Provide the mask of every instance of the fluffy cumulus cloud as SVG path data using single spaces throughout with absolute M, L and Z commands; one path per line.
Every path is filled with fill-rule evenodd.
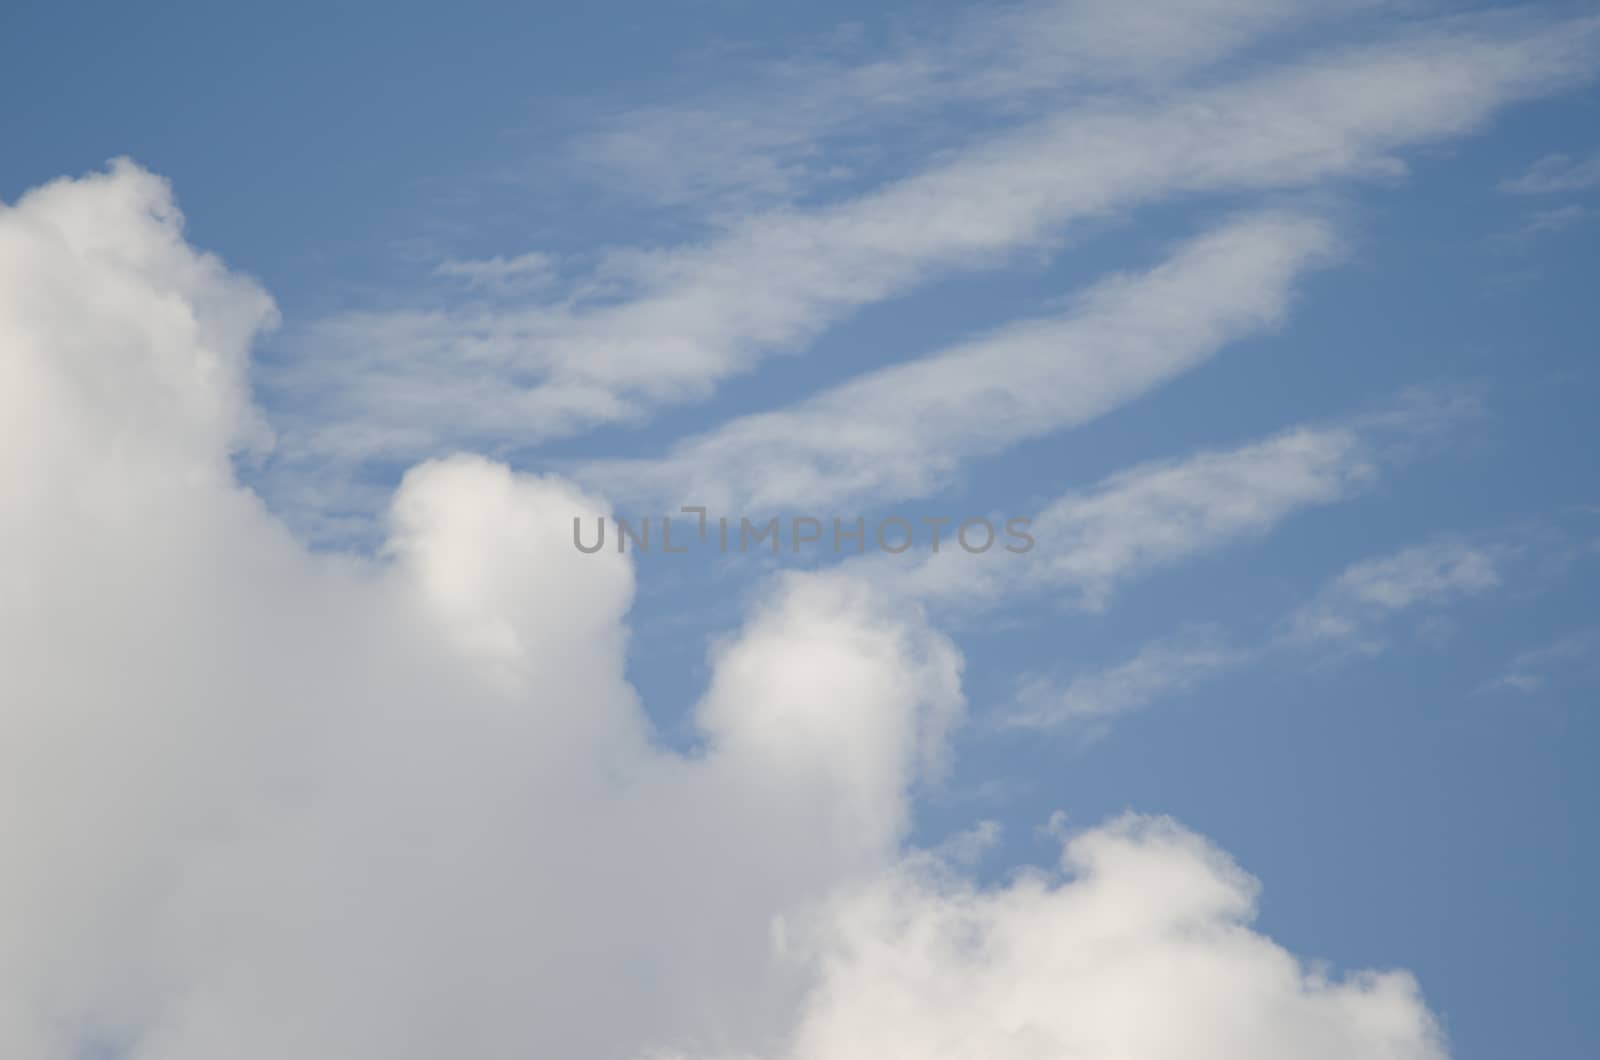
M 1027 874 L 1008 887 L 986 891 L 943 876 L 939 866 L 913 862 L 831 902 L 815 939 L 821 979 L 783 1056 L 787 1060 L 1041 1060 L 1064 1057 L 1137 1057 L 1149 1060 L 1292 1056 L 1312 1060 L 1354 1057 L 1378 1059 L 1444 1056 L 1410 975 L 1368 974 L 1334 983 L 1249 928 L 1257 885 L 1221 852 L 1168 820 L 1129 815 L 1068 841 L 1058 872 Z
M 917 784 L 934 775 L 962 709 L 959 653 L 913 609 L 886 605 L 866 581 L 827 571 L 776 579 L 714 654 L 693 754 L 662 749 L 623 673 L 634 573 L 626 556 L 572 550 L 571 517 L 601 515 L 605 502 L 566 482 L 459 455 L 413 468 L 391 499 L 383 546 L 372 557 L 309 552 L 232 473 L 233 454 L 271 441 L 251 409 L 247 351 L 275 313 L 264 291 L 188 245 L 165 183 L 128 163 L 48 186 L 0 210 L 0 425 L 0 752 L 0 1056 L 19 1060 L 520 1057 L 1038 1057 L 1421 1058 L 1441 1055 L 1431 1018 L 1404 974 L 1324 979 L 1249 927 L 1255 885 L 1213 848 L 1169 823 L 1124 819 L 1070 840 L 1061 870 L 985 889 L 904 846 Z

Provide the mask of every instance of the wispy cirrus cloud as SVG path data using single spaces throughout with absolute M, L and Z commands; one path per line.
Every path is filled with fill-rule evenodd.
M 1003 133 L 852 197 L 820 205 L 763 208 L 728 219 L 706 240 L 673 247 L 609 251 L 592 272 L 568 278 L 551 294 L 520 302 L 444 300 L 425 310 L 351 312 L 318 322 L 298 335 L 291 355 L 261 382 L 281 409 L 279 463 L 287 474 L 341 474 L 368 461 L 405 461 L 446 448 L 525 446 L 621 421 L 640 421 L 662 406 L 700 399 L 765 358 L 798 350 L 863 306 L 898 297 L 937 277 L 1000 266 L 1022 249 L 1055 247 L 1072 222 L 1182 196 L 1228 191 L 1267 191 L 1398 172 L 1403 149 L 1467 132 L 1508 103 L 1553 91 L 1589 76 L 1600 40 L 1600 21 L 1503 14 L 1423 22 L 1374 44 L 1314 52 L 1282 65 L 1179 94 L 1120 101 L 1092 98 L 1030 114 Z
M 848 180 L 879 176 L 885 134 L 962 108 L 980 113 L 989 125 L 1025 121 L 1037 108 L 1062 104 L 1064 92 L 1084 94 L 1116 89 L 1149 92 L 1166 87 L 1294 26 L 1388 6 L 1383 0 L 1348 0 L 1318 5 L 1272 0 L 1164 0 L 1134 5 L 1105 0 L 1026 0 L 962 13 L 941 23 L 895 27 L 883 40 L 861 23 L 848 24 L 812 51 L 767 62 L 747 74 L 738 90 L 623 108 L 602 116 L 567 146 L 579 177 L 601 176 L 625 195 L 670 206 L 718 212 L 798 199 Z
M 1442 605 L 1498 589 L 1509 546 L 1476 544 L 1464 539 L 1445 537 L 1389 555 L 1356 563 L 1332 580 L 1319 594 L 1289 617 L 1282 637 L 1289 643 L 1373 655 L 1383 649 L 1382 631 L 1389 618 L 1423 605 Z
M 1578 159 L 1562 154 L 1548 155 L 1538 160 L 1525 173 L 1500 183 L 1501 191 L 1521 195 L 1538 195 L 1586 191 L 1600 186 L 1600 153 L 1586 159 Z
M 1065 605 L 1093 611 L 1104 608 L 1123 583 L 1265 534 L 1300 512 L 1354 497 L 1375 483 L 1385 467 L 1407 459 L 1416 444 L 1477 411 L 1475 400 L 1459 395 L 1418 392 L 1384 410 L 1325 425 L 1303 425 L 1240 446 L 1199 451 L 1177 459 L 1150 462 L 1121 471 L 1092 486 L 1068 492 L 1032 514 L 1031 531 L 1037 547 L 1002 564 L 954 548 L 921 557 L 913 564 L 863 560 L 899 593 L 926 602 L 967 611 L 980 610 L 999 599 L 1047 593 Z
M 1104 664 L 1031 671 L 1016 679 L 1010 701 L 989 720 L 1004 728 L 1062 730 L 1087 741 L 1104 735 L 1119 717 L 1195 691 L 1203 685 L 1248 668 L 1288 664 L 1319 667 L 1383 655 L 1407 640 L 1433 640 L 1438 648 L 1456 630 L 1457 612 L 1475 602 L 1537 592 L 1570 575 L 1572 562 L 1595 551 L 1558 528 L 1539 524 L 1491 534 L 1442 533 L 1422 542 L 1352 562 L 1268 626 L 1255 630 L 1230 630 L 1199 616 L 1168 634 L 1151 639 L 1121 659 Z M 1582 629 L 1518 653 L 1500 674 L 1481 685 L 1479 691 L 1506 690 L 1530 695 L 1552 684 L 1589 679 L 1600 670 L 1600 629 Z
M 1179 695 L 1259 658 L 1259 648 L 1233 644 L 1223 630 L 1213 626 L 1197 625 L 1143 645 L 1133 656 L 1104 668 L 1079 672 L 1066 679 L 1050 673 L 1028 673 L 1017 682 L 1012 701 L 1001 713 L 1000 723 L 1007 728 L 1043 729 L 1070 728 L 1085 740 L 1104 735 L 1116 718 L 1142 709 L 1155 701 Z
M 1270 328 L 1285 316 L 1297 278 L 1334 257 L 1338 245 L 1329 225 L 1316 217 L 1273 211 L 1235 219 L 1177 246 L 1166 260 L 1149 270 L 1102 279 L 1059 316 L 1012 323 L 991 335 L 852 379 L 788 408 L 734 419 L 703 435 L 682 441 L 662 458 L 588 464 L 578 476 L 628 503 L 697 504 L 728 510 L 842 509 L 932 495 L 968 464 L 1029 439 L 1082 425 L 1203 362 L 1232 340 Z
M 1586 629 L 1561 637 L 1549 643 L 1520 652 L 1509 663 L 1502 674 L 1489 683 L 1487 687 L 1504 689 L 1529 694 L 1542 690 L 1555 676 L 1588 667 L 1592 671 L 1600 660 L 1600 629 Z
M 1497 542 L 1479 542 L 1448 535 L 1353 563 L 1276 623 L 1275 629 L 1244 638 L 1211 624 L 1194 624 L 1146 643 L 1125 660 L 1068 673 L 1048 672 L 1026 674 L 1018 681 L 1010 704 L 999 712 L 998 723 L 1007 728 L 1065 729 L 1087 740 L 1104 735 L 1117 717 L 1145 709 L 1160 700 L 1179 696 L 1243 668 L 1290 660 L 1333 660 L 1354 655 L 1375 656 L 1387 648 L 1395 623 L 1405 617 L 1438 616 L 1455 604 L 1500 590 L 1514 548 Z
M 514 292 L 546 286 L 555 280 L 558 264 L 552 256 L 541 252 L 533 251 L 507 258 L 503 255 L 485 259 L 447 259 L 436 266 L 434 272 L 436 276 L 453 279 L 477 288 L 501 292 Z
M 1590 208 L 1574 204 L 1547 210 L 1536 211 L 1528 217 L 1518 234 L 1527 238 L 1563 232 L 1588 220 L 1594 216 L 1594 211 Z

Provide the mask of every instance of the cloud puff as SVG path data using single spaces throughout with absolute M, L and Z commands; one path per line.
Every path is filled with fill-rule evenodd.
M 1444 1056 L 1437 1030 L 1420 1005 L 1415 982 L 1405 973 L 1364 974 L 1340 982 L 1307 967 L 1251 928 L 1257 885 L 1222 853 L 1168 820 L 1126 816 L 1068 841 L 1058 872 L 1027 872 L 1010 885 L 984 890 L 918 861 L 832 900 L 806 937 L 821 978 L 786 1046 L 774 1055 L 789 1060 L 1041 1060 L 1058 1057 L 1223 1060 L 1278 1058 L 1393 1060 Z
M 604 502 L 557 478 L 524 475 L 469 455 L 419 465 L 398 487 L 378 557 L 309 553 L 232 474 L 230 455 L 264 439 L 248 398 L 248 345 L 274 312 L 264 292 L 188 246 L 165 184 L 123 162 L 104 174 L 48 185 L 0 213 L 0 523 L 1 577 L 0 798 L 0 1056 L 68 1060 L 90 1053 L 141 1060 L 630 1057 L 680 1048 L 695 1056 L 885 1057 L 1163 1056 L 1429 1058 L 1439 1054 L 1429 1015 L 1403 975 L 1324 982 L 1247 927 L 1253 886 L 1200 841 L 1168 825 L 1121 821 L 1069 845 L 1070 883 L 1031 878 L 995 889 L 950 882 L 903 846 L 916 785 L 934 772 L 962 711 L 959 653 L 919 615 L 840 572 L 780 578 L 714 654 L 711 684 L 695 711 L 704 745 L 688 756 L 659 747 L 623 670 L 634 573 L 626 556 L 572 550 L 570 519 L 603 514 Z
M 0 673 L 0 769 L 14 790 L 0 809 L 9 867 L 0 891 L 0 1054 L 31 1059 L 74 1055 L 85 1039 L 126 1044 L 134 1057 L 623 1055 L 693 1012 L 738 1024 L 755 1003 L 770 912 L 891 859 L 908 817 L 904 793 L 960 707 L 955 654 L 944 639 L 842 585 L 796 579 L 773 588 L 762 611 L 722 651 L 701 715 L 707 750 L 693 762 L 656 750 L 622 666 L 633 574 L 624 557 L 576 553 L 570 520 L 602 510 L 572 486 L 463 456 L 414 468 L 394 497 L 383 561 L 307 554 L 231 476 L 228 459 L 248 418 L 244 348 L 272 311 L 261 290 L 187 248 L 163 183 L 125 163 L 107 174 L 44 188 L 0 216 L 7 417 L 0 542 L 10 556 L 0 627 L 8 663 Z M 606 1011 L 619 969 L 644 979 L 620 1014 Z M 556 997 L 571 1012 L 529 1019 L 529 998 Z

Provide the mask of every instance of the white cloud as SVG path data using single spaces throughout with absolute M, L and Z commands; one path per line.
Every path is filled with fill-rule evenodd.
M 1586 207 L 1573 205 L 1535 212 L 1524 225 L 1523 233 L 1529 236 L 1563 231 L 1588 219 L 1594 213 Z
M 1522 175 L 1502 182 L 1501 190 L 1515 194 L 1530 195 L 1585 191 L 1600 185 L 1600 153 L 1586 160 L 1579 160 L 1563 154 L 1553 154 L 1541 158 Z
M 876 577 L 904 596 L 968 611 L 1012 595 L 1048 593 L 1065 604 L 1090 610 L 1103 609 L 1123 582 L 1267 533 L 1297 513 L 1352 497 L 1374 482 L 1384 462 L 1397 456 L 1395 443 L 1416 431 L 1431 431 L 1457 414 L 1426 403 L 1330 426 L 1303 426 L 1232 449 L 1200 451 L 1178 460 L 1151 462 L 1116 473 L 1091 488 L 1066 493 L 1031 517 L 1034 547 L 1024 554 L 1000 557 L 947 548 L 908 564 L 904 559 L 872 557 L 860 562 Z
M 509 258 L 502 255 L 480 260 L 447 259 L 435 267 L 435 275 L 454 278 L 470 285 L 491 291 L 510 292 L 546 286 L 556 278 L 557 262 L 548 254 L 532 251 Z
M 1418 626 L 1418 635 L 1435 639 L 1448 635 L 1447 621 L 1438 609 L 1499 589 L 1511 548 L 1447 536 L 1352 564 L 1281 621 L 1275 632 L 1247 643 L 1212 625 L 1194 625 L 1150 642 L 1120 662 L 1071 674 L 1041 673 L 1026 675 L 1018 684 L 1013 699 L 997 720 L 1008 728 L 1068 728 L 1088 740 L 1103 735 L 1118 716 L 1146 708 L 1158 700 L 1182 694 L 1240 668 L 1293 658 L 1303 662 L 1307 653 L 1376 655 L 1386 649 L 1389 628 L 1398 616 L 1421 609 L 1432 611 Z M 1530 692 L 1543 682 L 1538 672 L 1553 662 L 1578 655 L 1590 646 L 1591 639 L 1577 638 L 1520 656 L 1496 684 Z
M 1251 929 L 1258 885 L 1220 852 L 1167 820 L 1128 816 L 1073 837 L 1065 846 L 1060 872 L 1029 873 L 1006 886 L 983 891 L 924 863 L 841 895 L 803 936 L 806 955 L 820 968 L 820 982 L 788 1043 L 770 1055 L 783 1060 L 1039 1060 L 1058 1057 L 1210 1060 L 1294 1057 L 1304 1060 L 1422 1060 L 1446 1055 L 1438 1029 L 1421 1006 L 1415 982 L 1405 973 L 1367 973 L 1340 981 L 1308 967 Z
M 918 616 L 839 574 L 783 578 L 713 658 L 713 680 L 695 712 L 706 746 L 689 757 L 658 748 L 622 669 L 634 572 L 622 555 L 577 555 L 566 538 L 571 517 L 604 509 L 573 486 L 465 456 L 412 469 L 394 496 L 382 560 L 307 553 L 230 474 L 229 453 L 252 438 L 246 349 L 273 312 L 263 292 L 188 248 L 164 184 L 126 164 L 108 174 L 49 186 L 0 213 L 0 548 L 8 557 L 0 599 L 0 768 L 9 796 L 0 802 L 0 1056 L 68 1060 L 95 1048 L 139 1060 L 496 1057 L 614 1058 L 687 1046 L 698 1057 L 768 1052 L 800 1058 L 915 1057 L 1144 1056 L 1436 1058 L 1440 1053 L 1427 1011 L 1404 975 L 1326 982 L 1248 927 L 1254 886 L 1211 848 L 1168 825 L 1123 820 L 1068 846 L 1072 882 L 1033 880 L 987 890 L 945 882 L 902 848 L 913 786 L 935 768 L 961 708 L 958 653 Z
M 26 562 L 8 565 L 0 621 L 8 662 L 0 676 L 0 769 L 12 794 L 0 806 L 7 865 L 0 896 L 0 1055 L 37 1060 L 76 1056 L 86 1037 L 126 1044 L 139 1060 L 262 1056 L 627 1055 L 658 1033 L 746 1033 L 766 989 L 766 928 L 772 912 L 893 859 L 906 819 L 905 790 L 942 747 L 940 734 L 960 710 L 956 655 L 943 639 L 835 580 L 789 580 L 719 655 L 699 716 L 708 749 L 695 761 L 657 751 L 621 669 L 633 576 L 623 556 L 581 556 L 570 546 L 570 519 L 599 505 L 569 486 L 466 457 L 413 469 L 394 498 L 385 562 L 308 555 L 230 475 L 227 457 L 247 420 L 244 348 L 272 309 L 262 292 L 185 248 L 163 184 L 127 165 L 106 176 L 48 187 L 0 215 L 0 320 L 6 321 L 0 397 L 10 444 L 0 449 L 0 548 Z M 642 978 L 623 1003 L 614 996 L 621 967 Z M 529 1002 L 543 997 L 559 1009 L 530 1021 Z
M 579 475 L 622 499 L 739 512 L 781 509 L 847 510 L 849 505 L 879 504 L 934 494 L 966 463 L 1031 439 L 1091 420 L 1206 360 L 1232 339 L 1273 326 L 1283 318 L 1296 277 L 1331 257 L 1335 240 L 1317 218 L 1269 212 L 1236 219 L 1183 244 L 1155 269 L 1101 280 L 1061 316 L 1011 324 L 994 334 L 853 379 L 789 408 L 734 419 L 707 434 L 680 442 L 663 458 L 591 464 Z
M 1600 20 L 1546 21 L 1502 13 L 1491 17 L 1446 19 L 1368 46 L 1322 53 L 1213 87 L 1129 103 L 1092 99 L 1030 118 L 991 140 L 848 200 L 807 208 L 780 207 L 727 219 L 709 240 L 673 248 L 618 250 L 556 297 L 508 307 L 480 304 L 398 312 L 355 312 L 322 322 L 296 344 L 300 354 L 266 380 L 296 413 L 284 422 L 283 474 L 377 458 L 408 460 L 455 446 L 526 445 L 619 420 L 640 420 L 662 405 L 698 399 L 766 357 L 798 350 L 858 308 L 901 296 L 934 278 L 1000 266 L 1022 250 L 1054 247 L 1071 223 L 1185 195 L 1226 191 L 1266 191 L 1397 172 L 1396 151 L 1468 132 L 1507 103 L 1560 89 L 1590 76 L 1600 35 Z
M 1390 617 L 1420 607 L 1442 605 L 1488 592 L 1500 586 L 1506 550 L 1500 546 L 1474 544 L 1458 538 L 1444 537 L 1393 554 L 1356 563 L 1334 578 L 1319 594 L 1289 617 L 1284 634 L 1288 641 L 1302 645 L 1330 646 L 1370 654 L 1383 648 L 1382 631 Z
M 1184 692 L 1254 659 L 1257 652 L 1232 645 L 1220 630 L 1212 627 L 1195 627 L 1145 645 L 1133 657 L 1103 670 L 1080 673 L 1064 683 L 1052 675 L 1034 674 L 1023 678 L 1016 691 L 1015 702 L 1005 713 L 1001 722 L 1009 727 L 1028 728 L 1073 727 L 1089 738 L 1103 733 L 1113 718 L 1141 709 L 1159 699 Z
M 569 147 L 580 174 L 605 176 L 626 194 L 671 205 L 697 205 L 714 210 L 789 199 L 878 168 L 884 136 L 951 109 L 972 108 L 990 125 L 1018 120 L 1034 107 L 1060 102 L 1062 94 L 1120 88 L 1147 91 L 1169 86 L 1226 56 L 1299 24 L 1384 5 L 1381 0 L 1315 4 L 1265 0 L 1161 0 L 1134 5 L 1108 0 L 1026 0 L 1020 3 L 987 5 L 931 26 L 932 18 L 896 28 L 880 46 L 861 23 L 846 25 L 820 47 L 770 63 L 737 87 L 686 100 L 654 103 L 600 116 Z
M 1571 634 L 1544 645 L 1518 653 L 1505 670 L 1490 686 L 1530 694 L 1545 688 L 1553 676 L 1590 664 L 1600 657 L 1600 629 L 1590 629 Z
M 876 584 L 907 607 L 929 606 L 954 623 L 970 622 L 1002 603 L 1048 597 L 1057 604 L 1092 611 L 1104 610 L 1122 584 L 1270 532 L 1302 511 L 1355 497 L 1374 483 L 1385 466 L 1403 460 L 1424 440 L 1477 413 L 1477 401 L 1461 393 L 1414 391 L 1388 407 L 1330 425 L 1302 426 L 1228 450 L 1210 450 L 1126 469 L 1087 489 L 1065 494 L 1032 516 L 1028 528 L 1035 546 L 1022 554 L 971 554 L 952 543 L 953 525 L 941 528 L 944 548 L 910 555 L 878 555 L 846 561 L 842 570 Z M 1436 606 L 1495 587 L 1507 547 L 1445 538 L 1353 565 L 1285 620 L 1280 631 L 1255 643 L 1236 642 L 1214 627 L 1198 626 L 1152 641 L 1124 661 L 1075 673 L 1047 672 L 1024 674 L 998 720 L 1005 727 L 1071 728 L 1088 739 L 1102 734 L 1114 718 L 1287 650 L 1379 651 L 1384 623 L 1400 612 L 1425 604 Z M 932 530 L 913 528 L 927 547 Z

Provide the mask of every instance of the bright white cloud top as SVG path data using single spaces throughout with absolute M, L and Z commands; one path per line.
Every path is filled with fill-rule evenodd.
M 696 712 L 707 750 L 694 758 L 658 748 L 621 669 L 633 576 L 627 556 L 577 556 L 564 540 L 570 513 L 602 507 L 570 485 L 469 457 L 423 464 L 395 495 L 383 562 L 308 553 L 231 474 L 229 452 L 261 433 L 245 387 L 249 344 L 274 311 L 261 289 L 188 246 L 165 183 L 130 164 L 46 186 L 0 214 L 4 418 L 26 428 L 0 458 L 0 548 L 29 562 L 7 567 L 0 631 L 9 648 L 0 686 L 0 768 L 11 794 L 0 805 L 9 866 L 0 887 L 0 1054 L 66 1060 L 102 1042 L 140 1059 L 497 1056 L 1045 1057 L 1430 1057 L 1442 1055 L 1438 1032 L 1408 975 L 1326 978 L 1250 929 L 1256 885 L 1216 850 L 1169 822 L 1125 819 L 1072 838 L 1061 869 L 986 888 L 903 846 L 913 785 L 946 754 L 946 734 L 962 713 L 959 651 L 910 612 L 888 609 L 867 582 L 828 572 L 782 577 L 713 660 L 714 677 Z

